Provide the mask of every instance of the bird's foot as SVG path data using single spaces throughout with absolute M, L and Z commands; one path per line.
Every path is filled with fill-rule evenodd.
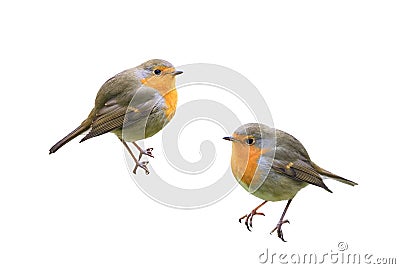
M 239 222 L 241 223 L 244 218 L 245 220 L 245 222 L 244 222 L 248 230 L 251 231 L 253 218 L 256 215 L 260 215 L 265 216 L 265 214 L 261 212 L 259 212 L 255 211 L 259 208 L 255 208 L 257 209 L 253 209 L 249 214 L 242 216 L 244 217 L 239 218 Z
M 144 170 L 146 175 L 148 175 L 150 173 L 147 167 L 147 164 L 150 162 L 146 161 L 142 161 L 142 162 L 137 161 L 134 170 L 133 168 L 133 173 L 136 174 L 137 170 L 139 167 L 143 169 Z
M 145 150 L 144 150 L 139 147 L 138 149 L 139 151 L 139 155 L 138 160 L 140 160 L 143 155 L 144 155 L 154 158 L 154 156 L 152 154 L 153 148 L 148 148 Z
M 276 231 L 278 236 L 282 241 L 287 242 L 283 237 L 283 233 L 281 228 L 283 224 L 288 223 L 290 224 L 291 223 L 287 220 L 283 220 L 285 221 L 280 221 L 276 226 L 270 233 L 271 234 Z
M 139 153 L 138 161 L 140 160 L 143 155 L 144 155 L 154 158 L 154 156 L 152 154 L 153 148 L 142 149 L 136 142 L 132 142 L 134 146 L 138 149 Z

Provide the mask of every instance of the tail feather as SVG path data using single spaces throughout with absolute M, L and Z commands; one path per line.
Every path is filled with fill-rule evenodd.
M 87 126 L 84 121 L 80 126 L 75 129 L 70 133 L 58 142 L 49 150 L 49 154 L 55 153 L 57 150 L 73 139 L 84 132 L 89 129 L 90 126 Z
M 312 161 L 312 165 L 316 171 L 322 175 L 333 179 L 343 183 L 349 185 L 353 186 L 358 185 L 357 183 L 339 176 L 332 173 L 320 167 L 314 163 Z

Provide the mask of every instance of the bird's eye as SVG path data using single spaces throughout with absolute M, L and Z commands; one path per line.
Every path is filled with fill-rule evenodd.
M 156 75 L 159 75 L 163 72 L 159 69 L 156 69 L 152 72 Z
M 249 145 L 253 145 L 255 143 L 255 139 L 253 138 L 247 138 L 246 140 L 245 138 L 245 143 Z

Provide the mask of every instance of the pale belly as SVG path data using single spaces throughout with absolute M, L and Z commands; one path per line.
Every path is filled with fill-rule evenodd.
M 165 116 L 164 112 L 161 110 L 153 112 L 148 116 L 137 119 L 133 122 L 127 122 L 124 126 L 122 130 L 118 129 L 113 131 L 117 136 L 128 142 L 138 141 L 152 136 L 160 131 L 169 121 Z
M 261 186 L 251 193 L 262 200 L 271 201 L 279 201 L 292 199 L 297 193 L 299 191 L 303 188 L 308 185 L 308 183 L 294 180 L 285 176 L 276 173 L 270 172 L 263 183 L 256 182 L 257 186 Z M 249 187 L 242 182 L 238 180 L 241 186 L 249 192 Z
M 297 181 L 282 175 L 274 173 L 269 173 L 268 177 L 260 187 L 252 194 L 264 200 L 271 201 L 275 201 L 288 200 L 293 198 L 297 193 L 299 191 L 303 188 L 309 184 L 299 181 Z

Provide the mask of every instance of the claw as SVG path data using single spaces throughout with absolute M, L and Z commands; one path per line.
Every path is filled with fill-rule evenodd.
M 271 234 L 276 231 L 278 236 L 282 241 L 287 242 L 284 238 L 283 236 L 282 227 L 283 224 L 288 223 L 290 224 L 291 223 L 287 220 L 283 220 L 285 221 L 278 222 L 278 224 L 276 226 L 270 233 Z
M 140 151 L 138 159 L 139 161 L 143 155 L 144 155 L 154 158 L 154 155 L 153 157 L 152 152 L 153 148 L 149 148 L 144 151 Z
M 148 148 L 145 150 L 142 149 L 136 142 L 132 142 L 136 148 L 137 148 L 139 152 L 138 161 L 140 161 L 141 157 L 144 155 L 154 158 L 154 156 L 152 154 L 153 148 Z
M 252 223 L 254 215 L 258 215 L 265 216 L 265 215 L 266 214 L 257 212 L 254 214 L 253 215 L 250 219 L 249 225 L 252 229 Z
M 135 175 L 138 167 L 142 168 L 145 172 L 146 176 L 147 175 L 150 173 L 147 167 L 147 164 L 150 162 L 146 161 L 141 161 L 143 162 L 137 162 L 134 169 L 133 168 L 133 172 Z
M 150 148 L 146 149 L 145 153 L 142 153 L 142 155 L 144 155 L 154 158 L 154 156 L 152 154 L 153 148 Z
M 133 173 L 136 174 L 137 170 L 138 167 L 142 168 L 145 172 L 146 176 L 147 175 L 150 173 L 147 167 L 148 161 L 145 161 L 139 162 L 140 159 L 143 151 L 135 142 L 132 142 L 137 148 L 140 152 L 139 158 L 136 158 L 132 151 L 125 141 L 121 138 L 120 139 L 121 143 L 123 144 L 135 163 L 135 166 L 133 170 Z M 145 154 L 152 157 L 151 152 L 153 149 L 154 148 L 150 148 L 146 150 Z
M 239 220 L 240 224 L 242 220 L 245 219 L 245 225 L 247 229 L 251 232 L 251 228 L 254 228 L 252 227 L 253 221 L 253 217 L 256 215 L 260 215 L 265 216 L 265 214 L 261 212 L 257 212 L 257 208 L 258 209 L 263 205 L 267 202 L 266 201 L 264 202 L 256 208 L 252 210 L 249 214 L 242 216 L 244 217 L 239 218 Z

